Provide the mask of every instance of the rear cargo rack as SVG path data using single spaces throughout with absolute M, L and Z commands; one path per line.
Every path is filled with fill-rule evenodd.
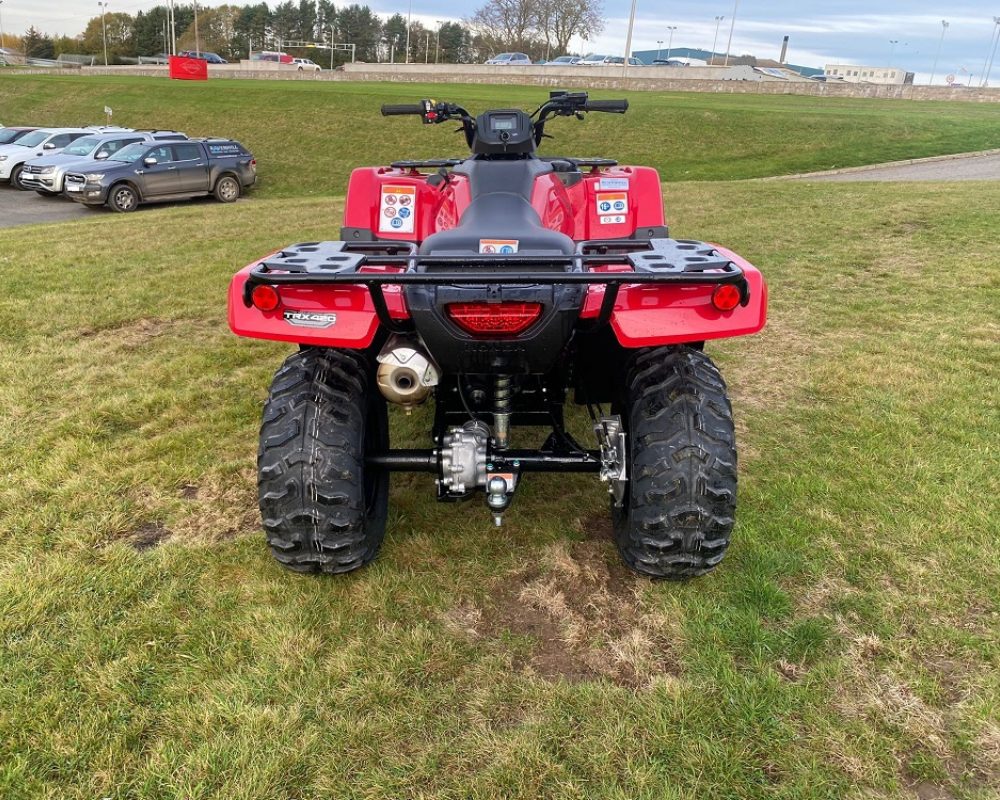
M 621 285 L 705 285 L 732 284 L 738 287 L 743 307 L 750 301 L 749 286 L 741 268 L 705 242 L 664 238 L 592 240 L 580 242 L 572 255 L 529 254 L 493 255 L 459 254 L 418 254 L 414 243 L 398 241 L 353 242 L 335 241 L 298 243 L 284 249 L 253 266 L 243 289 L 244 304 L 250 308 L 252 291 L 257 285 L 362 286 L 369 290 L 379 321 L 391 331 L 403 330 L 398 321 L 390 317 L 383 292 L 383 286 L 434 285 L 494 286 L 505 285 L 604 285 L 605 291 L 597 323 L 602 325 L 610 319 Z M 594 267 L 624 267 L 619 271 L 595 272 Z

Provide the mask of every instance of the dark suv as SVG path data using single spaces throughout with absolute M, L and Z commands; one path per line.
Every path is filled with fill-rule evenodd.
M 118 212 L 133 212 L 142 203 L 185 199 L 212 194 L 221 202 L 235 202 L 245 189 L 256 183 L 256 159 L 238 141 L 214 139 L 192 139 L 184 142 L 136 143 L 123 148 L 104 161 L 94 165 L 92 172 L 70 172 L 65 177 L 65 194 L 75 201 L 91 206 L 105 205 Z

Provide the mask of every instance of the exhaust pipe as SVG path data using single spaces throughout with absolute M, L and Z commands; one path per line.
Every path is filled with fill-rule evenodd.
M 381 393 L 388 401 L 402 406 L 408 415 L 415 406 L 424 402 L 430 394 L 433 387 L 438 384 L 440 376 L 437 366 L 418 344 L 395 334 L 387 342 L 378 356 L 377 384 Z

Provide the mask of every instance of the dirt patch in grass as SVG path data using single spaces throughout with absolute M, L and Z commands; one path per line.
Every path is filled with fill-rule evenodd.
M 520 569 L 497 583 L 481 608 L 468 602 L 446 615 L 445 624 L 454 631 L 495 648 L 505 648 L 514 654 L 514 667 L 549 680 L 580 681 L 609 680 L 619 685 L 639 688 L 662 676 L 677 675 L 678 665 L 670 643 L 676 633 L 668 619 L 644 607 L 643 597 L 647 583 L 629 572 L 619 561 L 606 537 L 582 542 L 554 544 L 543 552 L 540 565 Z
M 127 350 L 135 349 L 153 340 L 180 328 L 187 332 L 191 332 L 211 328 L 212 324 L 205 320 L 197 319 L 164 319 L 145 317 L 140 319 L 81 329 L 78 334 L 79 339 L 99 341 Z
M 149 522 L 129 532 L 123 539 L 134 549 L 139 552 L 147 551 L 161 544 L 172 535 L 172 531 L 160 522 Z
M 198 485 L 186 484 L 179 493 L 184 502 L 184 515 L 172 523 L 173 531 L 178 538 L 190 541 L 218 541 L 231 538 L 241 533 L 259 530 L 260 524 L 255 479 L 255 474 L 250 470 L 245 470 L 235 475 L 209 476 Z

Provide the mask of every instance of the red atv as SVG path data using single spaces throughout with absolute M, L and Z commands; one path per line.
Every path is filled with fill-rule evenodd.
M 593 101 L 584 93 L 555 92 L 532 115 L 516 109 L 490 110 L 475 118 L 459 105 L 426 100 L 414 105 L 383 105 L 382 115 L 418 115 L 426 125 L 458 121 L 472 154 L 470 158 L 395 162 L 389 167 L 357 168 L 351 176 L 341 240 L 294 244 L 236 273 L 229 291 L 229 323 L 237 335 L 294 342 L 300 347 L 276 372 L 263 415 L 258 459 L 260 508 L 269 544 L 278 562 L 295 571 L 347 572 L 366 564 L 377 555 L 387 526 L 389 474 L 397 470 L 433 474 L 439 501 L 458 501 L 481 493 L 497 526 L 525 475 L 531 472 L 593 472 L 608 486 L 615 541 L 627 565 L 645 575 L 679 579 L 706 573 L 723 559 L 734 523 L 737 469 L 733 419 L 724 381 L 703 348 L 705 340 L 756 333 L 766 322 L 766 288 L 760 272 L 736 254 L 713 244 L 668 238 L 657 171 L 600 158 L 540 157 L 535 153 L 552 116 L 584 118 L 585 111 L 625 113 L 628 101 Z M 419 449 L 390 448 L 387 402 L 409 410 L 434 397 L 433 447 Z M 582 447 L 563 426 L 568 398 L 589 410 L 597 447 Z M 518 425 L 543 427 L 548 434 L 539 448 L 514 447 L 511 430 Z

